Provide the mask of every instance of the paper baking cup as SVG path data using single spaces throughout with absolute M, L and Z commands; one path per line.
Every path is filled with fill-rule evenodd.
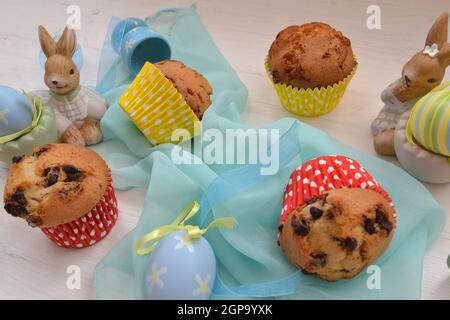
M 283 197 L 280 224 L 282 224 L 289 214 L 300 206 L 305 204 L 308 199 L 319 196 L 325 192 L 333 189 L 348 188 L 353 188 L 370 189 L 379 193 L 393 206 L 391 198 L 387 193 L 377 182 L 356 160 L 343 156 L 322 156 L 306 162 L 292 173 Z
M 274 86 L 283 107 L 289 111 L 297 115 L 310 117 L 323 115 L 333 110 L 339 103 L 350 81 L 356 72 L 358 64 L 357 62 L 351 73 L 345 78 L 332 86 L 313 88 L 315 89 L 307 88 L 308 89 L 293 87 L 293 86 L 280 83 L 275 83 L 266 58 L 265 61 L 265 68 L 270 80 Z
M 108 234 L 116 223 L 118 216 L 118 207 L 114 189 L 112 182 L 111 173 L 109 173 L 108 182 L 108 186 L 105 194 L 96 206 L 91 211 L 74 221 L 53 227 L 41 228 L 46 236 L 60 247 L 69 248 L 84 248 L 92 245 L 98 242 Z
M 177 129 L 183 129 L 188 130 L 192 138 L 196 133 L 194 129 L 194 123 L 200 121 L 178 91 L 159 69 L 147 61 L 129 87 L 119 99 L 119 104 L 148 140 L 154 145 L 171 142 L 172 132 Z

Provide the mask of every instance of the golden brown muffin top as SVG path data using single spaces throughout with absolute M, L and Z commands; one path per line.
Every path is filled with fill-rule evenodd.
M 210 96 L 212 93 L 212 88 L 207 79 L 196 71 L 184 65 L 181 61 L 173 60 L 164 60 L 154 64 L 164 74 L 166 78 L 172 82 L 175 87 L 181 94 L 187 103 L 199 119 L 202 119 L 203 114 L 211 104 Z
M 50 227 L 76 220 L 93 209 L 105 194 L 108 183 L 109 170 L 104 160 L 92 150 L 78 145 L 66 144 L 53 144 L 38 147 L 33 150 L 33 154 L 18 157 L 14 157 L 6 182 L 4 193 L 5 210 L 11 215 L 25 219 L 31 226 Z
M 356 64 L 353 54 L 350 40 L 330 26 L 326 24 L 318 22 L 313 22 L 299 26 L 296 25 L 290 26 L 279 32 L 275 40 L 270 47 L 268 58 L 268 64 L 275 83 L 281 83 L 300 88 L 312 88 L 332 85 L 346 78 L 352 71 Z
M 295 265 L 308 273 L 313 273 L 329 281 L 352 278 L 381 255 L 385 251 L 393 236 L 396 223 L 394 209 L 381 194 L 373 190 L 356 188 L 333 189 L 325 193 L 314 202 L 300 207 L 289 215 L 282 226 L 279 239 L 280 245 L 290 261 Z

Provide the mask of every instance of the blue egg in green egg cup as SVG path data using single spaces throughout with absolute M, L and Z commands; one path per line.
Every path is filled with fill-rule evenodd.
M 37 97 L 30 98 L 24 93 L 6 86 L 0 86 L 0 161 L 9 164 L 14 157 L 29 153 L 31 153 L 34 147 L 44 144 L 54 143 L 58 142 L 55 114 L 52 108 L 43 102 Z

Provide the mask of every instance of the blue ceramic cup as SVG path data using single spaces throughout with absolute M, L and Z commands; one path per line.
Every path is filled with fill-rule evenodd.
M 120 54 L 122 60 L 125 64 L 132 75 L 136 76 L 146 61 L 154 63 L 163 60 L 170 59 L 171 55 L 171 50 L 167 41 L 160 35 L 150 30 L 147 24 L 142 20 L 135 18 L 129 18 L 118 23 L 112 33 L 111 42 L 114 50 Z
M 115 26 L 111 36 L 111 44 L 115 52 L 120 53 L 120 50 L 122 42 L 126 33 L 127 33 L 131 30 L 138 27 L 147 27 L 147 24 L 142 20 L 138 18 L 129 18 L 121 20 L 116 26 Z

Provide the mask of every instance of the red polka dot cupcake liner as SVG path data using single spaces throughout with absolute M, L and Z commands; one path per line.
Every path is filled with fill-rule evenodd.
M 282 224 L 289 214 L 300 206 L 305 204 L 307 200 L 316 197 L 332 189 L 349 188 L 357 188 L 374 190 L 379 193 L 393 206 L 391 198 L 387 193 L 377 182 L 356 160 L 343 156 L 338 155 L 336 156 L 324 156 L 316 158 L 306 162 L 295 170 L 291 175 L 283 197 L 280 224 Z
M 84 248 L 92 245 L 103 239 L 111 230 L 117 221 L 118 215 L 118 206 L 112 181 L 111 172 L 109 172 L 108 185 L 105 194 L 95 207 L 91 211 L 74 221 L 52 227 L 40 228 L 48 238 L 60 247 L 69 248 Z

